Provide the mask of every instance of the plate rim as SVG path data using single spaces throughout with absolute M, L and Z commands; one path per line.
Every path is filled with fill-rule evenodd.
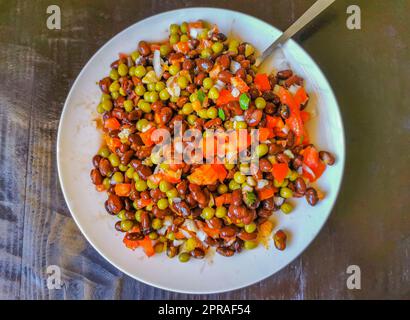
M 293 39 L 289 39 L 288 41 L 299 48 L 316 67 L 319 74 L 325 81 L 329 89 L 331 98 L 335 101 L 338 120 L 341 130 L 340 134 L 342 143 L 340 147 L 342 151 L 342 156 L 338 155 L 338 160 L 341 166 L 341 177 L 337 186 L 334 200 L 327 215 L 320 226 L 311 238 L 297 255 L 287 263 L 275 271 L 256 280 L 253 280 L 241 285 L 233 286 L 225 289 L 213 290 L 200 290 L 196 291 L 171 288 L 166 286 L 143 279 L 125 270 L 107 257 L 89 237 L 77 219 L 76 215 L 69 202 L 66 190 L 64 186 L 61 165 L 62 124 L 68 109 L 68 102 L 73 94 L 74 89 L 85 70 L 94 58 L 102 51 L 111 44 L 113 40 L 129 30 L 139 23 L 143 23 L 151 18 L 172 13 L 194 10 L 214 10 L 231 15 L 241 15 L 247 18 L 256 20 L 260 23 L 281 32 L 281 30 L 267 22 L 259 18 L 243 12 L 229 9 L 205 6 L 196 6 L 165 11 L 151 15 L 133 23 L 113 36 L 98 49 L 88 60 L 84 65 L 71 86 L 68 94 L 65 100 L 59 121 L 56 144 L 56 156 L 59 184 L 66 204 L 77 226 L 80 230 L 82 234 L 95 250 L 108 262 L 120 271 L 130 277 L 147 285 L 164 290 L 187 294 L 212 294 L 223 293 L 245 288 L 258 283 L 278 273 L 302 255 L 317 237 L 327 222 L 335 206 L 339 196 L 344 178 L 346 154 L 346 145 L 344 124 L 338 101 L 331 85 L 320 67 L 307 51 Z

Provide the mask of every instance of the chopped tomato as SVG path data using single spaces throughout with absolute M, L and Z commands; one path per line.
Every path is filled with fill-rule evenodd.
M 109 118 L 105 120 L 104 125 L 105 128 L 111 130 L 117 130 L 122 126 L 116 118 Z
M 219 94 L 219 96 L 216 102 L 217 105 L 219 106 L 225 104 L 226 104 L 231 101 L 234 101 L 239 99 L 239 97 L 234 97 L 229 90 L 225 89 L 222 89 Z
M 143 132 L 139 133 L 140 136 L 144 144 L 144 145 L 149 147 L 153 145 L 154 145 L 154 143 L 151 138 L 153 131 L 157 130 L 155 129 L 157 128 L 153 127 L 151 128 L 145 132 Z
M 271 221 L 267 220 L 266 221 L 259 225 L 259 235 L 263 237 L 266 237 L 270 235 L 273 229 L 273 223 Z
M 267 128 L 259 128 L 259 141 L 261 141 L 262 142 L 274 137 L 274 134 L 273 129 Z
M 130 196 L 129 195 L 131 191 L 131 184 L 121 183 L 119 183 L 115 185 L 114 190 L 116 194 L 116 195 L 124 197 Z
M 300 107 L 300 106 L 305 104 L 309 99 L 309 97 L 306 92 L 304 88 L 305 87 L 299 87 L 294 96 L 295 103 Z
M 266 115 L 266 124 L 267 128 L 272 128 L 270 129 L 277 128 L 281 129 L 285 126 L 284 125 L 283 121 L 281 117 L 275 116 Z
M 170 169 L 168 169 L 164 171 L 163 176 L 164 180 L 165 180 L 171 183 L 178 183 L 181 181 L 181 177 L 182 171 L 181 169 L 175 171 Z
M 218 238 L 219 236 L 220 231 L 217 229 L 211 228 L 205 223 L 199 220 L 196 220 L 196 223 L 198 227 L 199 228 L 205 232 L 209 237 L 214 238 Z
M 225 204 L 230 204 L 232 200 L 232 194 L 230 193 L 225 193 L 215 198 L 215 203 L 217 207 L 220 207 Z
M 300 111 L 300 115 L 303 122 L 304 123 L 308 122 L 310 119 L 310 113 L 306 111 Z
M 106 143 L 109 149 L 113 152 L 115 152 L 116 148 L 119 148 L 122 144 L 119 138 L 113 138 L 107 135 L 106 134 L 105 139 Z
M 267 74 L 263 73 L 259 74 L 256 74 L 255 79 L 254 77 L 254 82 L 256 86 L 259 90 L 263 92 L 266 91 L 271 90 L 271 86 Z
M 272 165 L 272 173 L 275 179 L 280 183 L 282 183 L 284 179 L 285 179 L 289 172 L 289 168 L 287 164 L 285 163 L 277 163 Z
M 237 76 L 231 78 L 231 82 L 232 86 L 236 88 L 242 93 L 247 92 L 249 89 L 249 87 L 243 79 Z
M 183 41 L 176 43 L 174 46 L 174 50 L 181 53 L 187 54 L 190 50 L 188 43 L 189 42 L 181 42 Z
M 146 237 L 142 240 L 138 240 L 138 245 L 142 247 L 146 256 L 150 257 L 154 255 L 155 253 L 155 252 L 152 240 L 148 237 L 150 236 L 144 236 Z
M 222 182 L 225 178 L 227 173 L 226 170 L 222 169 L 222 165 L 216 164 L 205 164 L 196 168 L 190 176 L 188 176 L 188 180 L 192 183 L 200 185 L 207 185 L 216 183 L 218 180 Z
M 309 146 L 302 151 L 303 159 L 303 176 L 308 179 L 311 183 L 312 182 L 316 180 L 322 175 L 326 168 L 326 166 L 319 158 L 319 154 L 317 150 L 312 146 Z
M 277 189 L 271 185 L 268 185 L 263 188 L 257 191 L 258 195 L 258 197 L 260 201 L 268 199 L 274 196 L 275 192 L 277 192 Z
M 119 53 L 119 57 L 122 61 L 122 59 L 127 59 L 128 58 L 128 54 L 123 53 Z

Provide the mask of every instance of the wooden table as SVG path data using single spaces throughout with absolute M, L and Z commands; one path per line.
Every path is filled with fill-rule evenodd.
M 145 17 L 179 7 L 202 6 L 224 7 L 245 12 L 284 29 L 310 6 L 314 0 L 276 1 L 272 0 L 244 1 L 178 1 L 174 0 L 136 1 L 129 0 L 107 1 L 62 0 L 46 1 L 2 0 L 0 4 L 0 268 L 0 299 L 195 299 L 199 297 L 163 291 L 143 284 L 121 273 L 102 258 L 87 242 L 75 224 L 66 206 L 58 182 L 56 163 L 56 134 L 62 107 L 69 89 L 80 70 L 96 50 L 119 31 Z M 409 192 L 410 84 L 409 23 L 410 1 L 353 1 L 362 8 L 362 29 L 350 31 L 346 26 L 348 1 L 338 0 L 329 10 L 295 38 L 319 64 L 333 87 L 340 104 L 346 130 L 347 150 L 346 170 L 342 190 L 329 221 L 308 249 L 285 269 L 262 282 L 241 290 L 207 296 L 218 299 L 301 299 L 410 298 L 410 201 Z M 58 31 L 46 29 L 46 7 L 51 4 L 60 5 L 62 13 L 62 29 Z M 61 266 L 64 285 L 61 290 L 49 290 L 46 286 L 46 268 L 50 265 Z M 346 285 L 347 275 L 346 270 L 349 265 L 357 265 L 361 267 L 362 290 L 349 290 Z

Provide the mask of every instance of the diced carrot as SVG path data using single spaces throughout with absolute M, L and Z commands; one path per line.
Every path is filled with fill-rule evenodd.
M 304 88 L 305 87 L 299 87 L 294 96 L 295 103 L 300 107 L 300 106 L 305 104 L 309 99 L 309 97 L 306 92 Z
M 131 191 L 131 184 L 121 183 L 119 183 L 115 185 L 114 190 L 116 194 L 116 195 L 124 197 L 130 196 L 129 195 Z
M 231 78 L 231 84 L 236 88 L 242 93 L 247 92 L 249 89 L 249 87 L 243 79 L 237 76 Z
M 167 169 L 163 174 L 163 179 L 171 183 L 178 183 L 181 181 L 181 177 L 182 171 L 181 169 L 175 171 L 173 170 Z
M 303 176 L 308 179 L 312 182 L 316 180 L 322 175 L 326 168 L 326 166 L 319 158 L 319 154 L 317 150 L 313 147 L 308 147 L 303 150 Z M 313 171 L 313 176 L 312 174 Z
M 155 252 L 152 240 L 148 237 L 150 236 L 144 236 L 146 237 L 142 240 L 139 240 L 138 243 L 143 249 L 146 255 L 149 257 L 153 256 L 155 253 Z
M 267 74 L 263 73 L 259 73 L 261 74 L 256 74 L 255 79 L 254 77 L 254 82 L 257 88 L 263 92 L 266 91 L 271 90 L 271 87 Z
M 102 192 L 105 191 L 105 186 L 102 184 L 98 185 L 96 185 L 96 189 L 98 192 Z
M 268 199 L 274 196 L 275 192 L 277 192 L 277 189 L 270 185 L 266 186 L 264 188 L 257 191 L 259 200 L 261 201 L 267 199 Z
M 117 138 L 113 138 L 108 135 L 105 135 L 105 140 L 108 147 L 112 152 L 115 152 L 116 148 L 118 148 L 122 145 L 121 140 Z
M 226 104 L 231 101 L 234 101 L 239 99 L 239 97 L 236 97 L 236 98 L 230 93 L 232 92 L 226 89 L 223 89 L 219 92 L 219 96 L 216 102 L 217 105 L 219 106 L 225 104 Z
M 121 125 L 117 119 L 115 118 L 109 118 L 104 121 L 104 127 L 110 130 L 118 130 L 121 126 Z
M 304 123 L 308 122 L 310 119 L 310 113 L 306 111 L 301 111 L 300 114 L 301 117 L 303 122 Z
M 139 78 L 135 76 L 132 76 L 132 81 L 135 86 L 136 86 L 142 83 L 142 80 Z
M 123 53 L 119 53 L 119 58 L 122 59 L 127 59 L 128 58 L 128 54 Z
M 285 179 L 289 172 L 289 168 L 287 164 L 285 163 L 277 163 L 272 165 L 272 173 L 275 179 L 280 183 L 282 183 L 284 179 Z
M 174 46 L 174 51 L 182 53 L 187 54 L 190 50 L 188 42 L 181 42 L 183 41 L 176 43 Z
M 175 238 L 179 240 L 186 238 L 184 234 L 180 231 L 176 232 L 174 232 Z
M 213 167 L 213 165 L 208 164 L 204 164 L 194 169 L 194 171 L 188 176 L 188 180 L 192 183 L 200 185 L 206 185 L 213 184 L 219 180 L 219 176 L 217 171 Z
M 157 128 L 153 127 L 148 130 L 144 132 L 139 133 L 140 136 L 145 146 L 149 147 L 153 145 L 154 145 L 154 143 L 151 138 L 153 131 L 157 130 L 155 129 Z
M 261 141 L 262 142 L 274 137 L 274 133 L 272 128 L 259 128 L 259 141 Z
M 215 204 L 218 208 L 219 207 L 225 204 L 230 204 L 232 200 L 232 194 L 230 193 L 225 193 L 215 198 Z
M 198 227 L 206 233 L 209 237 L 214 238 L 218 238 L 219 236 L 220 230 L 218 229 L 211 228 L 205 223 L 201 221 L 197 220 L 196 223 Z
M 284 124 L 282 118 L 277 116 L 272 116 L 266 115 L 266 124 L 267 128 L 272 128 L 270 129 L 276 128 L 280 128 L 281 130 L 284 126 Z

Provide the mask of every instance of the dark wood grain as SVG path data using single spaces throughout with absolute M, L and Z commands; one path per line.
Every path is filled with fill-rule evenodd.
M 62 30 L 54 31 L 46 29 L 46 11 L 49 1 L 19 1 L 0 1 L 0 298 L 7 299 L 191 299 L 204 298 L 227 299 L 263 299 L 410 298 L 410 240 L 409 195 L 410 95 L 407 87 L 410 82 L 409 23 L 410 1 L 357 1 L 362 10 L 363 30 L 349 31 L 345 26 L 347 1 L 340 0 L 295 38 L 319 63 L 334 89 L 341 107 L 346 130 L 347 150 L 346 173 L 341 193 L 329 221 L 309 248 L 294 262 L 277 274 L 255 285 L 229 293 L 201 296 L 172 293 L 145 285 L 124 275 L 104 260 L 87 242 L 73 221 L 64 201 L 58 182 L 56 163 L 56 133 L 63 104 L 70 87 L 82 67 L 99 47 L 122 29 L 143 18 L 161 12 L 181 7 L 210 6 L 234 9 L 253 15 L 283 29 L 304 12 L 314 2 L 309 0 L 279 1 L 178 1 L 174 0 L 136 1 L 126 0 L 114 1 L 51 1 L 62 9 Z M 48 290 L 46 286 L 46 267 L 53 264 L 61 266 L 64 284 L 62 290 Z M 360 265 L 362 272 L 362 290 L 351 291 L 346 288 L 346 267 L 352 264 Z

